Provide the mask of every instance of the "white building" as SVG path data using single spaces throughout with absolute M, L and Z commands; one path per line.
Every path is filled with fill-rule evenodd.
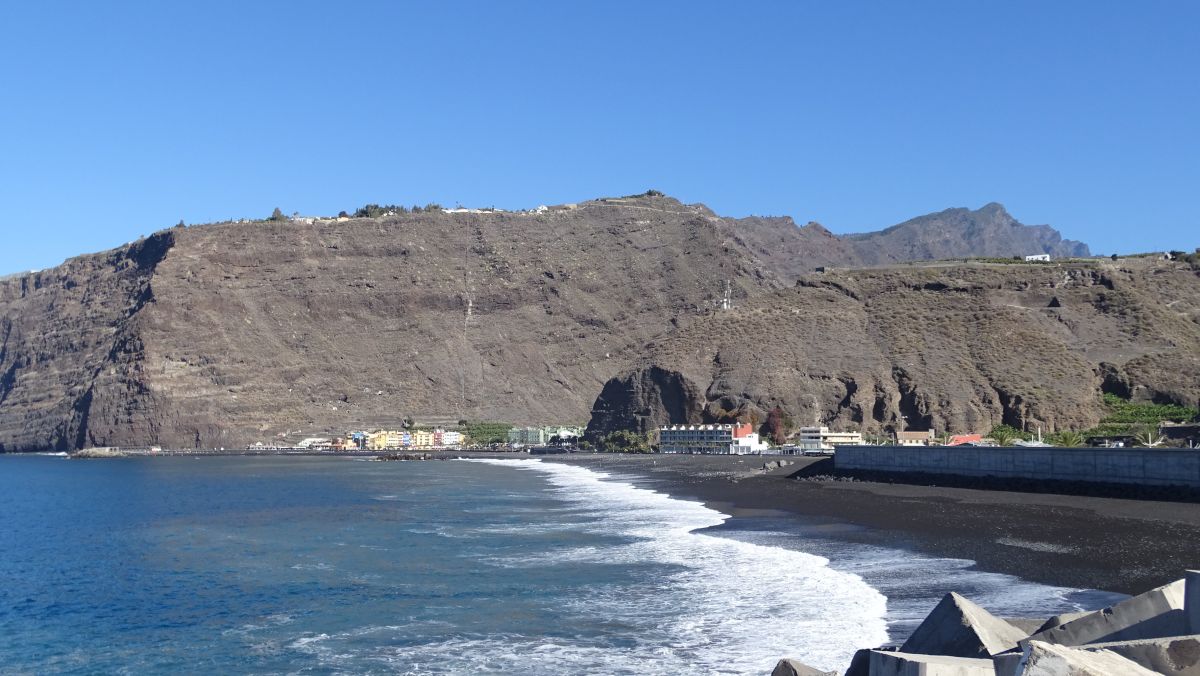
M 801 427 L 795 448 L 798 452 L 805 454 L 830 454 L 834 452 L 837 445 L 844 444 L 860 445 L 864 443 L 860 432 L 834 432 L 823 426 Z
M 1027 262 L 1050 262 L 1051 258 L 1049 254 L 1036 254 L 1034 255 L 1026 255 L 1023 259 Z
M 757 433 L 751 433 L 740 437 L 739 437 L 729 444 L 729 454 L 736 455 L 760 455 L 768 452 L 770 448 L 769 444 L 761 441 Z
M 896 445 L 903 446 L 927 446 L 934 440 L 935 436 L 932 430 L 926 431 L 902 431 L 896 432 L 895 439 Z
M 462 434 L 457 431 L 444 431 L 442 434 L 442 445 L 448 447 L 457 447 L 462 445 Z
M 753 435 L 753 441 L 749 443 L 751 447 L 758 442 L 757 436 L 752 433 L 751 425 L 747 423 L 737 424 L 675 425 L 659 427 L 660 452 L 672 454 L 682 453 L 699 454 L 731 454 L 738 440 Z

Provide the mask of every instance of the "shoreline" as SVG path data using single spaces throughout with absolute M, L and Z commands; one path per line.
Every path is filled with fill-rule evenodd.
M 645 478 L 652 487 L 676 497 L 695 499 L 738 519 L 791 517 L 804 526 L 836 527 L 838 539 L 910 551 L 929 556 L 973 560 L 973 570 L 1004 574 L 1048 585 L 1134 594 L 1177 580 L 1183 570 L 1200 566 L 1200 505 L 1187 503 L 855 481 L 805 481 L 788 478 L 812 459 L 794 458 L 794 464 L 763 472 L 763 464 L 779 458 L 756 456 L 698 456 L 575 454 L 536 457 L 541 459 Z
M 441 450 L 427 452 L 433 461 L 466 458 L 531 459 L 575 465 L 644 479 L 650 487 L 677 497 L 696 500 L 737 519 L 792 518 L 799 526 L 835 529 L 840 540 L 887 547 L 930 556 L 972 560 L 974 570 L 1004 574 L 1048 585 L 1133 594 L 1177 580 L 1182 570 L 1200 568 L 1200 504 L 1194 503 L 897 483 L 862 480 L 798 480 L 789 477 L 822 458 L 759 456 L 582 453 L 536 455 L 520 452 Z M 129 458 L 170 457 L 283 456 L 363 458 L 384 455 L 380 452 L 177 452 L 128 456 Z M 763 472 L 764 464 L 783 460 L 790 464 Z

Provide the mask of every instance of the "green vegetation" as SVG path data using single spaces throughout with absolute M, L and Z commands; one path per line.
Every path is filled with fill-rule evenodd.
M 1019 439 L 1025 439 L 1029 436 L 1020 430 L 1006 424 L 1002 424 L 994 427 L 987 436 L 994 440 L 999 446 L 1006 446 Z
M 353 217 L 358 218 L 375 218 L 383 216 L 390 212 L 398 214 L 407 213 L 408 209 L 406 207 L 397 205 L 388 205 L 368 204 L 354 211 Z
M 1170 252 L 1172 259 L 1187 263 L 1193 270 L 1200 271 L 1200 248 L 1197 248 L 1194 253 L 1186 254 L 1180 251 L 1174 251 Z
M 626 430 L 613 432 L 597 440 L 596 445 L 596 450 L 603 452 L 642 453 L 651 453 L 653 450 L 649 434 L 639 434 Z
M 1082 434 L 1077 431 L 1071 430 L 1064 430 L 1055 434 L 1050 437 L 1050 442 L 1057 446 L 1064 447 L 1080 447 L 1084 445 L 1085 440 Z
M 372 203 L 359 208 L 353 212 L 352 217 L 357 218 L 377 218 L 392 214 L 398 214 L 432 212 L 441 211 L 443 207 L 437 203 L 430 203 L 424 206 L 415 205 L 410 208 L 405 206 L 392 204 L 382 205 Z M 339 216 L 347 216 L 346 212 L 339 212 Z
M 272 221 L 286 221 L 287 217 L 283 213 L 280 208 L 276 207 L 273 211 L 271 215 L 267 220 Z
M 1149 448 L 1154 448 L 1160 446 L 1164 443 L 1165 439 L 1162 435 L 1158 434 L 1157 429 L 1146 425 L 1140 425 L 1135 427 L 1134 432 L 1134 440 L 1137 445 Z
M 1084 436 L 1120 436 L 1124 435 L 1145 436 L 1152 433 L 1156 438 L 1158 426 L 1164 422 L 1186 422 L 1197 418 L 1197 409 L 1171 404 L 1135 403 L 1110 393 L 1104 393 L 1104 403 L 1110 413 L 1095 427 L 1084 432 Z M 1146 440 L 1153 440 L 1148 435 Z
M 471 443 L 481 444 L 504 443 L 508 442 L 508 433 L 514 427 L 510 423 L 479 421 L 469 422 L 465 421 L 462 425 L 463 432 L 469 439 Z

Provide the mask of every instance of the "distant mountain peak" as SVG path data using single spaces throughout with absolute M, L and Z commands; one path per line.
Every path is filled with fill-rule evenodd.
M 800 228 L 803 230 L 808 231 L 815 235 L 821 235 L 831 237 L 835 237 L 835 235 L 821 224 L 815 221 L 810 221 Z

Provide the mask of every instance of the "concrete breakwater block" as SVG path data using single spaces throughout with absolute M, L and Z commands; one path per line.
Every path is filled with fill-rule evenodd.
M 1016 647 L 1020 641 L 1028 636 L 1026 632 L 993 615 L 978 605 L 958 594 L 953 592 L 946 595 L 900 648 L 900 652 L 968 658 L 988 658 Z
M 1188 570 L 1185 577 L 1185 610 L 1187 617 L 1188 631 L 1192 634 L 1200 634 L 1200 570 Z
M 1090 644 L 1073 648 L 1082 651 L 1105 651 L 1119 656 L 1155 673 L 1171 676 L 1200 676 L 1200 635 Z M 1027 655 L 1020 651 L 1012 651 L 992 658 L 996 676 L 1021 676 Z
M 1188 635 L 1187 619 L 1184 613 L 1185 580 L 1182 579 L 1128 599 L 1108 608 L 1093 612 L 1050 629 L 1034 634 L 1021 643 L 1023 648 L 1027 642 L 1037 641 L 1068 646 L 1078 646 L 1091 643 L 1123 641 L 1170 636 Z
M 870 651 L 869 676 L 995 676 L 992 660 L 936 655 L 914 654 L 910 653 L 881 651 Z
M 825 671 L 820 670 L 793 659 L 780 659 L 770 676 L 837 676 L 837 672 Z
M 1154 672 L 1171 676 L 1200 676 L 1200 635 L 1186 636 L 1091 644 L 1079 647 L 1080 650 L 1093 651 L 1107 651 L 1118 655 Z
M 1025 653 L 1022 657 L 1020 676 L 1158 676 L 1157 672 L 1147 669 L 1132 661 L 1113 652 L 1101 649 L 1088 650 L 1046 643 L 1032 640 L 1025 648 Z

